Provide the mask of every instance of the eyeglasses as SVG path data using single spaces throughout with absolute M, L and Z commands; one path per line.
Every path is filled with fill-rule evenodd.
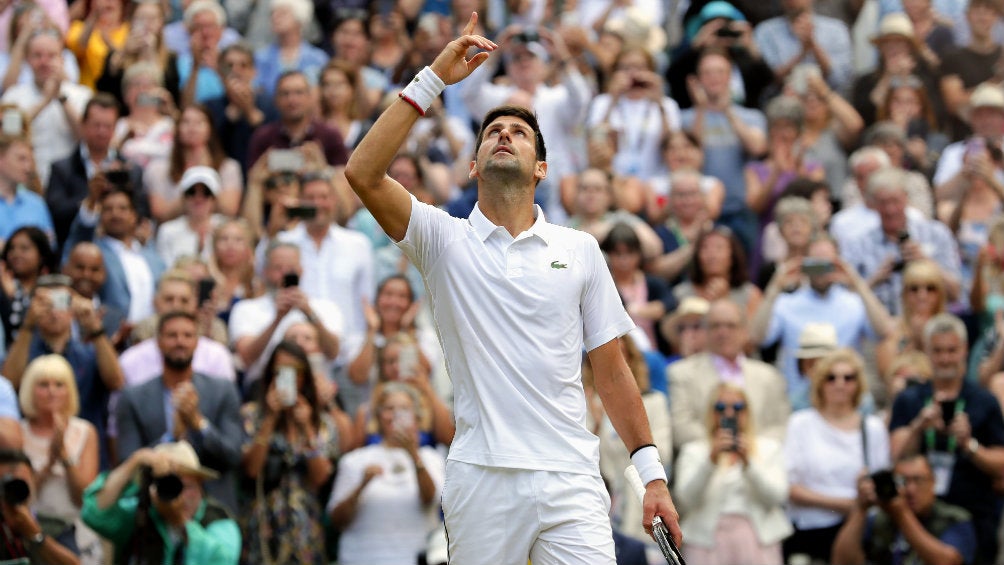
M 844 382 L 856 382 L 858 378 L 858 373 L 855 372 L 844 375 L 840 375 L 832 373 L 826 376 L 826 382 L 832 383 L 838 380 L 838 379 Z
M 900 475 L 895 475 L 894 480 L 898 487 L 902 488 L 910 484 L 922 485 L 930 481 L 932 477 L 919 475 L 912 476 Z
M 198 195 L 205 197 L 209 197 L 213 196 L 212 192 L 207 188 L 203 186 L 197 186 L 189 189 L 184 192 L 184 196 L 189 198 Z
M 746 407 L 746 402 L 737 402 L 730 404 L 724 402 L 718 401 L 714 406 L 714 410 L 718 413 L 724 413 L 729 406 L 736 412 L 742 412 Z
M 921 290 L 925 290 L 929 293 L 935 293 L 939 291 L 939 287 L 934 284 L 909 284 L 906 288 L 909 293 L 916 293 Z
M 676 331 L 681 334 L 687 331 L 699 331 L 704 328 L 703 323 L 699 322 L 694 322 L 690 323 L 681 323 L 676 325 Z

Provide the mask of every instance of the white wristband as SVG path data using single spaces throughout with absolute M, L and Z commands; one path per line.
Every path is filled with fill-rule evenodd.
M 402 91 L 399 96 L 413 106 L 424 116 L 429 107 L 445 88 L 446 84 L 442 80 L 429 66 L 425 66 Z
M 643 485 L 647 485 L 651 482 L 657 480 L 662 480 L 668 483 L 668 478 L 664 467 L 659 457 L 657 448 L 653 445 L 648 445 L 637 450 L 630 456 L 633 464 L 637 470 Z

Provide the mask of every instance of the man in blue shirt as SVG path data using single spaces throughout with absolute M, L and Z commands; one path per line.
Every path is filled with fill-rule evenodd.
M 30 142 L 23 137 L 0 136 L 0 246 L 4 243 L 14 231 L 24 226 L 37 226 L 48 234 L 50 241 L 54 241 L 54 229 L 49 211 L 43 198 L 30 190 L 25 186 L 33 174 L 32 153 Z

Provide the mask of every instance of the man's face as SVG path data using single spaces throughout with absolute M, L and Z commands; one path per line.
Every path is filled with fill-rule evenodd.
M 813 6 L 813 0 L 782 0 L 782 7 L 785 14 L 792 15 L 807 11 L 811 11 Z
M 878 191 L 872 198 L 874 209 L 879 213 L 882 230 L 888 234 L 896 234 L 906 229 L 907 225 L 906 211 L 907 199 L 905 190 L 900 188 L 892 188 Z
M 196 296 L 191 284 L 178 280 L 166 280 L 161 282 L 160 287 L 155 297 L 154 304 L 156 312 L 161 315 L 172 311 L 180 311 L 195 314 L 197 307 L 196 300 Z
M 96 246 L 83 245 L 75 248 L 69 257 L 63 273 L 73 279 L 73 289 L 86 298 L 93 298 L 103 285 L 106 279 L 106 273 L 101 252 Z
M 933 365 L 933 379 L 948 380 L 963 378 L 966 371 L 968 350 L 967 345 L 952 331 L 932 335 L 927 349 L 927 353 Z
M 271 288 L 281 288 L 284 275 L 288 273 L 301 273 L 300 259 L 298 254 L 295 250 L 285 247 L 280 247 L 275 249 L 269 254 L 263 274 L 267 285 Z
M 132 236 L 135 230 L 138 220 L 137 215 L 127 195 L 120 192 L 107 195 L 101 202 L 101 211 L 100 215 L 101 225 L 106 234 L 115 239 L 124 240 Z
M 1004 109 L 983 106 L 973 109 L 971 116 L 971 121 L 975 134 L 979 136 L 997 138 L 1004 136 Z
M 531 182 L 543 179 L 546 174 L 546 163 L 536 161 L 536 141 L 534 132 L 527 122 L 514 116 L 499 116 L 486 127 L 479 147 L 477 151 L 476 162 L 472 164 L 471 176 L 479 178 L 497 178 L 502 181 Z
M 688 222 L 697 217 L 699 213 L 705 209 L 706 202 L 700 187 L 700 182 L 697 177 L 686 176 L 681 178 L 673 186 L 668 198 L 669 207 L 672 215 L 679 220 Z
M 328 182 L 324 180 L 314 180 L 303 185 L 301 192 L 301 199 L 303 203 L 317 207 L 317 214 L 310 222 L 311 225 L 318 226 L 327 226 L 336 218 L 337 205 L 332 188 Z
M 81 124 L 81 137 L 91 153 L 103 154 L 108 151 L 112 141 L 118 117 L 118 111 L 113 108 L 105 108 L 98 106 L 92 106 L 85 119 Z
M 899 486 L 899 492 L 910 509 L 915 515 L 924 516 L 928 514 L 936 499 L 934 478 L 930 466 L 923 458 L 916 457 L 901 462 L 896 465 L 894 470 Z
M 980 37 L 986 37 L 990 35 L 995 24 L 1000 17 L 999 13 L 989 6 L 983 5 L 971 5 L 967 10 L 966 17 L 973 35 Z
M 37 84 L 43 84 L 51 78 L 57 77 L 62 68 L 62 46 L 56 36 L 52 34 L 44 33 L 31 39 L 28 44 L 26 59 L 33 72 Z
M 256 74 L 253 58 L 246 53 L 232 49 L 223 56 L 221 68 L 224 70 L 225 78 L 233 77 L 245 83 L 252 83 Z
M 170 320 L 164 324 L 157 336 L 158 346 L 164 359 L 165 366 L 177 369 L 182 369 L 190 367 L 198 341 L 197 327 L 195 321 L 179 317 Z
M 13 184 L 23 184 L 29 181 L 33 169 L 31 148 L 28 144 L 20 142 L 14 142 L 8 146 L 7 151 L 0 155 L 0 177 Z
M 214 14 L 208 10 L 204 10 L 193 17 L 189 29 L 190 35 L 194 44 L 199 47 L 204 48 L 216 48 L 222 36 L 223 28 L 219 23 Z
M 611 203 L 610 186 L 605 173 L 597 169 L 590 169 L 581 173 L 578 180 L 577 205 L 580 213 L 590 217 L 600 216 L 608 211 Z
M 707 347 L 710 352 L 730 360 L 734 360 L 741 354 L 743 346 L 746 340 L 746 333 L 742 318 L 742 314 L 738 306 L 732 303 L 719 301 L 713 304 L 706 318 L 706 324 L 708 335 L 708 342 Z
M 516 85 L 525 89 L 529 87 L 538 85 L 544 78 L 546 73 L 547 67 L 546 63 L 523 45 L 518 45 L 513 47 L 510 57 L 506 66 L 506 73 Z
M 291 75 L 282 80 L 276 87 L 275 98 L 276 106 L 281 118 L 285 122 L 298 122 L 307 118 L 311 103 L 310 96 L 310 87 L 305 77 L 301 75 Z
M 838 260 L 838 253 L 833 243 L 829 241 L 818 241 L 809 246 L 808 256 L 813 259 L 827 261 L 833 264 Z M 827 273 L 823 274 L 813 275 L 809 277 L 810 285 L 815 291 L 821 294 L 825 293 L 832 285 L 835 281 L 837 276 L 835 269 Z
M 731 77 L 731 64 L 725 57 L 718 55 L 711 55 L 703 58 L 698 68 L 698 79 L 701 85 L 710 97 L 717 98 L 728 93 Z

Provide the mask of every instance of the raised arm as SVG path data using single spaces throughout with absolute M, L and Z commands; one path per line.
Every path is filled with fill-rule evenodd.
M 416 96 L 399 99 L 384 112 L 356 148 L 345 169 L 345 175 L 350 185 L 387 234 L 397 242 L 405 236 L 411 213 L 411 196 L 403 187 L 386 174 L 387 169 L 407 137 L 412 127 L 444 85 L 454 84 L 465 78 L 488 58 L 488 52 L 495 49 L 496 45 L 484 37 L 471 34 L 477 21 L 476 11 L 471 16 L 462 36 L 450 42 L 430 66 L 433 77 L 423 70 L 403 92 L 401 96 Z M 467 58 L 467 51 L 473 47 L 486 50 Z

